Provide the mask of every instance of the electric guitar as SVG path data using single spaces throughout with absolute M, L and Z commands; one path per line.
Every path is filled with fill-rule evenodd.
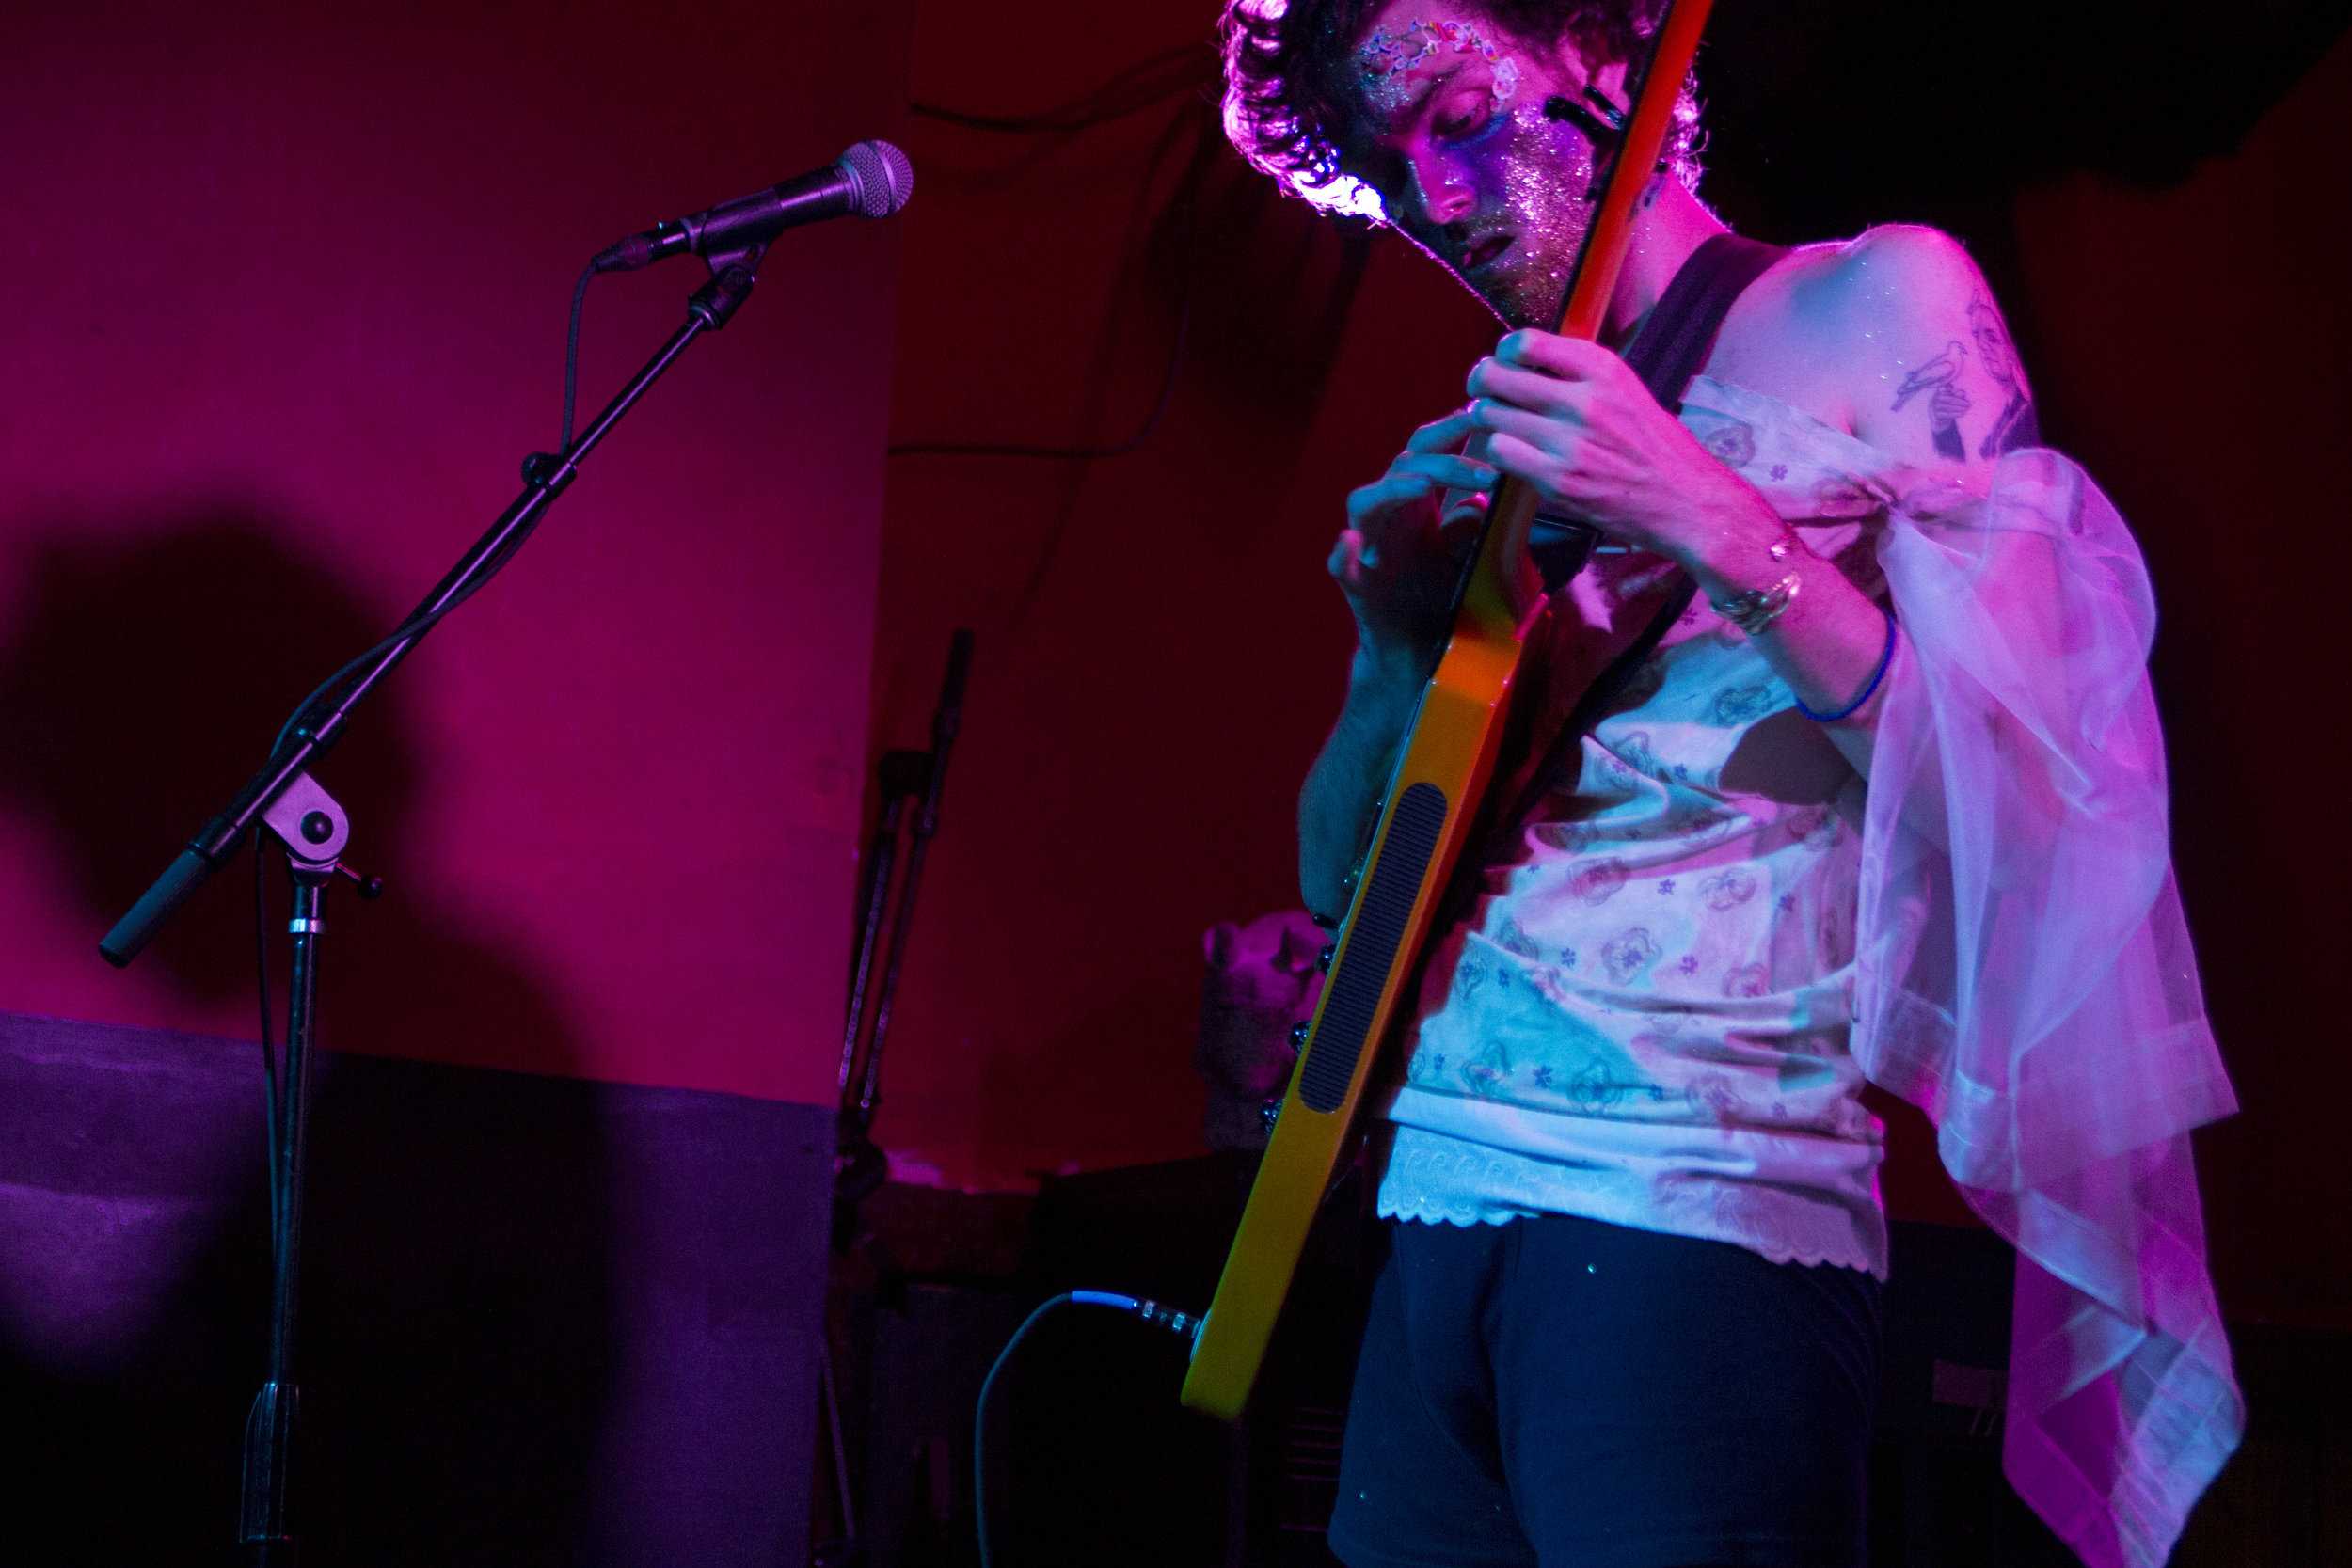
M 1334 946 L 1322 999 L 1300 1038 L 1300 1053 L 1216 1295 L 1197 1336 L 1181 1399 L 1185 1406 L 1229 1420 L 1240 1418 L 1258 1374 L 1316 1212 L 1356 1133 L 1359 1109 L 1377 1056 L 1411 1000 L 1413 975 L 1493 770 L 1528 631 L 1543 604 L 1523 567 L 1538 499 L 1533 489 L 1507 476 L 1496 486 L 1457 601 L 1450 639 L 1406 734 Z M 1673 0 L 1661 26 L 1564 309 L 1561 334 L 1597 338 L 1619 275 L 1639 195 L 1657 165 L 1709 8 L 1709 0 Z

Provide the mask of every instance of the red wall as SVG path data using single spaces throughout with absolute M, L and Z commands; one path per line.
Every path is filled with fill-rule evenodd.
M 389 627 L 516 494 L 520 455 L 556 442 L 565 304 L 585 257 L 627 231 L 785 177 L 891 128 L 903 81 L 906 19 L 889 8 L 532 4 L 494 8 L 45 8 L 12 18 L 0 83 L 0 1007 L 250 1036 L 253 1013 L 246 867 L 215 881 L 129 974 L 100 964 L 95 939 L 260 760 L 278 720 L 313 680 Z M 342 1048 L 830 1103 L 864 752 L 898 229 L 848 220 L 788 236 L 736 325 L 694 349 L 600 452 L 511 570 L 433 635 L 320 773 L 354 813 L 353 863 L 391 883 L 380 905 L 333 895 L 325 974 L 326 1042 Z M 702 267 L 683 261 L 591 291 L 581 399 L 591 412 L 675 325 Z
M 888 1047 L 879 1137 L 908 1171 L 981 1186 L 1020 1185 L 1036 1170 L 1113 1164 L 1197 1152 L 1201 1097 L 1190 1059 L 1203 928 L 1296 901 L 1291 802 L 1341 692 L 1347 620 L 1320 565 L 1342 492 L 1382 466 L 1409 426 L 1445 405 L 1487 329 L 1478 309 L 1387 245 L 1357 285 L 1363 252 L 1248 173 L 1222 146 L 1198 93 L 1182 93 L 1073 138 L 1012 137 L 912 119 L 907 142 L 931 184 L 909 221 L 893 437 L 1069 444 L 1121 442 L 1152 411 L 1181 318 L 1184 351 L 1164 417 L 1134 454 L 1091 464 L 908 454 L 892 463 L 877 676 L 878 741 L 922 745 L 950 625 L 977 629 L 973 684 Z M 915 100 L 1003 116 L 1057 106 L 1159 51 L 1189 46 L 1204 67 L 1209 7 L 1169 5 L 1115 10 L 1058 0 L 1021 29 L 934 7 L 918 30 L 913 76 Z M 1189 215 L 1168 214 L 1198 159 Z M 1406 323 L 1385 333 L 1345 330 L 1350 321 Z

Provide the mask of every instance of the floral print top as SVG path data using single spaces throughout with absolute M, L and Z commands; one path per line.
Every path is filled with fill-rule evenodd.
M 1858 1101 L 1863 1074 L 1849 1053 L 1863 783 L 1744 636 L 1714 614 L 1695 598 L 1581 744 L 1581 768 L 1488 864 L 1478 905 L 1433 951 L 1403 1081 L 1385 1108 L 1381 1214 L 1470 1225 L 1550 1212 L 1738 1243 L 1777 1261 L 1831 1262 L 1885 1275 L 1886 1231 L 1877 1183 L 1883 1129 Z M 1892 459 L 1774 399 L 1700 376 L 1685 395 L 1682 420 L 1718 457 L 1756 485 L 1811 547 L 1875 596 L 1883 594 L 1870 545 L 1899 467 Z M 1565 705 L 1660 611 L 1674 574 L 1654 555 L 1603 553 L 1556 595 L 1546 663 L 1554 695 L 1521 699 Z

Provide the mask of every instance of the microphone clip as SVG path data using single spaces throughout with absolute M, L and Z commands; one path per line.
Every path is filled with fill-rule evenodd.
M 766 245 L 755 244 L 732 251 L 706 257 L 711 277 L 690 297 L 687 309 L 709 330 L 721 330 L 748 298 L 756 280 L 756 271 L 765 255 Z

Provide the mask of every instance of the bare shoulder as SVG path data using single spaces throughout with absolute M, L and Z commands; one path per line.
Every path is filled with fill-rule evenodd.
M 1982 276 L 1960 241 L 1945 231 L 1924 225 L 1897 223 L 1876 226 L 1847 241 L 1809 248 L 1807 253 L 1818 256 L 1825 287 L 1836 291 L 1849 307 L 1865 310 L 1898 295 L 1917 302 L 1940 296 L 1962 295 L 1983 287 Z
M 1851 430 L 1851 398 L 1839 363 L 1851 287 L 1849 253 L 1860 241 L 1837 241 L 1791 248 L 1743 292 L 1727 316 L 1706 369 L 1708 374 L 1774 396 L 1838 428 Z
M 2000 311 L 1979 269 L 1957 238 L 1927 226 L 1890 223 L 1849 239 L 1794 249 L 1753 286 L 1729 317 L 1709 372 L 1772 393 L 1907 462 L 1977 467 L 2036 437 L 2029 390 Z

